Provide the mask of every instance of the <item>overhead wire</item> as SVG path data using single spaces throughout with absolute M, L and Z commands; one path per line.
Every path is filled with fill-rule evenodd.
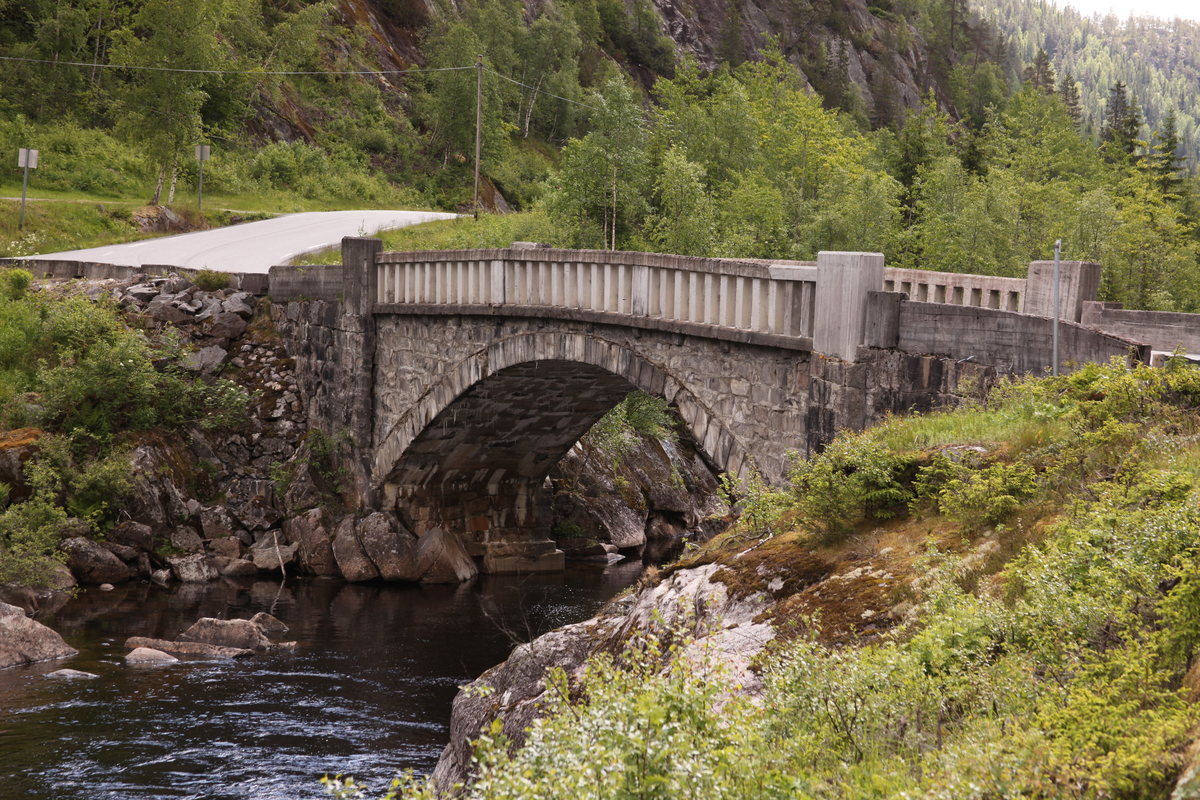
M 380 75 L 475 70 L 477 66 L 409 69 L 350 70 L 291 71 L 202 69 L 122 65 L 54 60 L 7 56 L 0 56 L 0 60 L 8 61 L 97 68 L 201 74 L 262 75 L 297 76 L 336 75 Z

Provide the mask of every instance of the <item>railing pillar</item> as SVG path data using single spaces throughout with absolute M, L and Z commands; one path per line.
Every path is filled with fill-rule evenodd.
M 868 292 L 883 290 L 884 256 L 879 253 L 823 251 L 818 254 L 813 349 L 818 353 L 845 361 L 855 361 L 858 346 L 864 343 L 867 317 Z

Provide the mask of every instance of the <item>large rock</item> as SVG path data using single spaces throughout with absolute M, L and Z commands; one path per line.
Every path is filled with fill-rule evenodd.
M 132 521 L 127 521 L 119 524 L 110 531 L 106 541 L 130 547 L 143 552 L 149 552 L 153 550 L 153 530 L 147 525 Z
M 332 548 L 338 566 L 344 578 L 351 582 L 368 581 L 379 577 L 379 572 L 364 550 L 356 532 L 357 522 L 354 517 L 348 516 L 338 525 Z
M 237 509 L 237 515 L 245 529 L 252 531 L 269 529 L 283 516 L 275 506 L 273 485 L 269 480 L 251 481 L 251 497 Z
M 474 562 L 466 551 L 458 537 L 452 532 L 435 527 L 420 538 L 417 549 L 417 567 L 422 583 L 460 583 L 475 577 L 478 572 Z
M 253 561 L 236 558 L 225 558 L 223 563 L 218 564 L 218 570 L 223 577 L 229 577 L 233 578 L 242 577 L 252 577 L 258 575 L 259 569 Z M 214 560 L 221 563 L 222 557 L 218 556 Z
M 151 665 L 174 663 L 178 661 L 176 657 L 160 650 L 151 648 L 139 647 L 126 654 L 125 659 L 128 664 Z
M 134 578 L 135 572 L 115 555 L 91 540 L 81 537 L 71 537 L 60 543 L 60 547 L 67 555 L 67 565 L 74 577 L 81 583 L 97 585 L 105 583 L 117 583 Z
M 285 569 L 287 565 L 292 564 L 300 544 L 285 544 L 280 540 L 276 546 L 274 537 L 268 536 L 249 550 L 250 558 L 258 569 L 264 571 L 271 571 Z
M 124 507 L 132 519 L 148 525 L 156 532 L 167 534 L 178 521 L 189 517 L 186 488 L 188 477 L 183 469 L 184 459 L 181 452 L 170 452 L 156 445 L 144 444 L 135 449 L 131 458 L 134 474 L 133 495 Z
M 415 537 L 395 520 L 387 515 L 378 512 L 368 516 L 358 524 L 356 531 L 363 550 L 378 570 L 379 576 L 388 581 L 418 581 L 422 575 L 418 560 L 418 543 Z
M 340 574 L 332 547 L 329 529 L 329 516 L 324 508 L 315 508 L 298 517 L 289 520 L 284 523 L 284 532 L 286 540 L 290 543 L 299 545 L 299 556 L 301 568 L 313 574 L 330 576 Z
M 172 531 L 170 537 L 170 542 L 173 546 L 186 553 L 194 554 L 203 552 L 204 548 L 203 542 L 199 535 L 191 528 L 186 526 L 177 526 Z
M 253 315 L 253 308 L 254 296 L 247 292 L 237 292 L 232 295 L 222 303 L 222 308 L 224 312 L 235 314 L 245 320 L 249 320 Z
M 238 537 L 231 536 L 213 540 L 209 542 L 209 549 L 214 555 L 221 556 L 232 559 L 237 559 L 242 556 L 244 545 Z
M 215 580 L 220 577 L 217 569 L 210 563 L 205 555 L 200 553 L 189 555 L 168 557 L 166 560 L 170 567 L 172 575 L 178 580 L 184 583 L 201 583 Z
M 251 621 L 242 619 L 226 620 L 211 618 L 202 618 L 177 637 L 178 642 L 194 642 L 225 647 L 254 650 L 270 650 L 271 643 L 260 627 Z
M 211 506 L 202 508 L 200 512 L 201 525 L 205 539 L 212 540 L 233 536 L 242 526 L 229 510 L 223 506 Z
M 222 366 L 228 358 L 228 352 L 223 348 L 215 345 L 202 348 L 195 352 L 188 354 L 183 360 L 182 365 L 184 369 L 205 373 L 212 373 Z
M 257 612 L 249 621 L 262 630 L 264 634 L 270 637 L 274 637 L 281 636 L 289 631 L 289 627 L 280 620 L 273 616 L 264 612 Z
M 68 646 L 59 634 L 44 625 L 26 617 L 23 609 L 0 602 L 0 668 L 72 656 L 79 652 Z
M 237 648 L 194 642 L 177 642 L 141 637 L 130 637 L 125 643 L 125 649 L 132 650 L 143 648 L 152 649 L 175 655 L 205 658 L 240 658 L 254 655 L 255 651 L 251 649 Z
M 32 489 L 27 482 L 24 469 L 25 464 L 36 455 L 39 450 L 37 442 L 44 432 L 35 428 L 22 428 L 10 431 L 0 431 L 0 482 L 9 485 L 9 502 L 18 502 L 26 500 L 32 493 Z
M 237 313 L 222 312 L 214 315 L 206 324 L 205 333 L 213 338 L 236 339 L 244 333 L 248 325 Z

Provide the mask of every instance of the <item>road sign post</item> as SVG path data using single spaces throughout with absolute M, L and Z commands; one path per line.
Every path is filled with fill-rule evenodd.
M 23 231 L 23 224 L 24 220 L 28 179 L 29 169 L 37 169 L 38 161 L 38 150 L 33 149 L 19 148 L 19 161 L 18 166 L 24 169 L 21 207 L 19 223 L 19 229 Z
M 196 156 L 200 164 L 199 171 L 198 209 L 202 214 L 203 177 L 203 165 L 210 157 L 210 146 L 206 145 L 196 145 L 195 150 Z

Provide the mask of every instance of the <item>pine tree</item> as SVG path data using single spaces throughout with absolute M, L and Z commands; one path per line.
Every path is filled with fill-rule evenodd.
M 736 68 L 746 60 L 746 49 L 742 16 L 742 5 L 741 0 L 731 0 L 727 9 L 726 15 L 718 50 L 718 56 L 721 61 L 727 63 L 732 68 Z
M 1061 99 L 1068 114 L 1073 121 L 1077 130 L 1079 130 L 1082 122 L 1082 107 L 1079 86 L 1069 68 L 1061 78 L 1058 89 L 1058 94 Z
M 1039 47 L 1033 62 L 1026 66 L 1023 72 L 1023 82 L 1028 84 L 1047 95 L 1055 93 L 1055 77 L 1053 67 L 1047 54 L 1043 48 Z
M 1179 174 L 1182 170 L 1185 158 L 1179 154 L 1182 142 L 1177 130 L 1176 113 L 1173 108 L 1164 119 L 1162 127 L 1154 133 L 1150 159 L 1151 168 L 1164 194 L 1176 194 L 1182 180 Z
M 1103 143 L 1109 145 L 1110 149 L 1127 157 L 1134 155 L 1138 142 L 1137 137 L 1142 124 L 1141 113 L 1136 101 L 1129 96 L 1126 84 L 1118 80 L 1110 89 L 1101 139 Z

